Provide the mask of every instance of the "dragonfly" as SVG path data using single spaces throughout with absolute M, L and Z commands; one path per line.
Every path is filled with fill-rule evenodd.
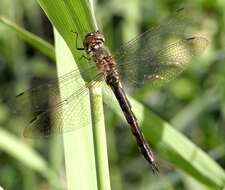
M 157 172 L 158 168 L 155 161 L 152 149 L 146 140 L 137 120 L 123 86 L 138 89 L 147 83 L 149 87 L 158 87 L 174 79 L 191 64 L 192 60 L 202 54 L 208 45 L 208 41 L 205 37 L 193 34 L 189 34 L 189 27 L 192 23 L 191 19 L 190 8 L 180 8 L 160 25 L 148 30 L 127 43 L 114 53 L 110 53 L 104 45 L 105 41 L 104 35 L 99 31 L 90 32 L 84 36 L 82 48 L 77 48 L 77 51 L 84 51 L 92 64 L 82 72 L 78 69 L 70 72 L 45 84 L 29 89 L 17 95 L 13 104 L 16 105 L 16 112 L 22 111 L 32 99 L 30 107 L 34 115 L 24 130 L 24 136 L 28 137 L 47 136 L 68 131 L 72 131 L 79 127 L 72 120 L 73 114 L 80 113 L 85 114 L 86 110 L 79 106 L 82 98 L 89 93 L 89 88 L 95 86 L 99 86 L 99 81 L 105 82 L 106 85 L 114 94 L 135 138 L 140 151 L 148 162 L 153 172 Z M 90 74 L 94 76 L 84 85 L 74 91 L 70 91 L 77 82 L 81 74 Z M 59 91 L 58 84 L 60 84 L 60 92 L 69 91 L 67 97 L 61 99 Z M 63 119 L 68 120 L 68 128 L 63 127 Z M 46 98 L 45 92 L 47 91 L 50 98 Z M 49 99 L 54 100 L 53 103 L 49 103 Z

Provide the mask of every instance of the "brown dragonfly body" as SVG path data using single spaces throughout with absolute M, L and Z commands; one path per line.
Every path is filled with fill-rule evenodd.
M 151 168 L 154 172 L 158 171 L 151 148 L 145 139 L 143 134 L 139 126 L 136 118 L 132 110 L 132 108 L 124 91 L 120 79 L 119 74 L 117 70 L 117 66 L 113 56 L 107 50 L 104 46 L 104 37 L 99 31 L 95 31 L 97 32 L 88 33 L 85 37 L 83 44 L 84 44 L 84 49 L 92 58 L 101 74 L 103 75 L 106 82 L 110 87 L 114 93 L 124 114 L 126 119 L 130 126 L 132 132 L 136 139 L 139 148 L 145 158 L 150 164 Z

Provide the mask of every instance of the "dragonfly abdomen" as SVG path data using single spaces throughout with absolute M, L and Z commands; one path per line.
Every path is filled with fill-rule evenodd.
M 133 135 L 135 136 L 137 143 L 138 146 L 145 158 L 149 163 L 153 172 L 157 172 L 158 170 L 157 166 L 156 166 L 153 154 L 151 149 L 149 145 L 145 139 L 143 133 L 142 133 L 137 121 L 137 120 L 132 110 L 132 108 L 122 87 L 121 86 L 119 80 L 118 82 L 108 83 L 109 87 L 110 86 L 114 93 L 125 116 L 126 119 L 129 124 L 131 130 Z

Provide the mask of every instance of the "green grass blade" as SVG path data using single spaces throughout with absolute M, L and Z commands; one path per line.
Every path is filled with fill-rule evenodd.
M 26 30 L 14 23 L 5 18 L 0 16 L 0 23 L 4 24 L 6 26 L 12 31 L 16 33 L 19 37 L 28 43 L 39 51 L 43 53 L 43 54 L 47 56 L 54 61 L 55 61 L 55 58 L 54 47 L 50 44 L 39 37 Z
M 95 23 L 96 23 L 93 19 L 92 15 L 89 8 L 88 8 L 86 0 L 77 0 L 73 1 L 61 0 L 38 0 L 39 3 L 42 8 L 45 12 L 51 22 L 57 29 L 57 30 L 64 39 L 71 51 L 74 53 L 76 49 L 75 39 L 76 36 L 70 31 L 75 31 L 79 33 L 78 39 L 80 43 L 79 42 L 79 46 L 82 46 L 82 42 L 83 36 L 87 33 L 96 29 Z M 76 56 L 74 57 L 77 57 L 77 53 L 76 51 Z
M 142 127 L 143 132 L 147 140 L 157 148 L 157 150 L 161 152 L 163 156 L 179 168 L 181 169 L 198 181 L 212 188 L 217 189 L 223 189 L 225 185 L 225 173 L 223 169 L 205 153 L 184 136 L 173 128 L 173 127 L 166 122 L 161 119 L 149 110 L 139 103 L 130 97 L 132 107 Z M 109 106 L 113 109 L 115 113 L 119 114 L 120 117 L 124 119 L 124 117 L 115 99 L 107 94 L 107 96 L 103 98 Z
M 89 102 L 89 97 L 91 100 L 91 104 L 85 110 L 90 110 L 91 105 L 92 110 L 90 113 L 92 122 L 86 125 L 85 127 L 65 135 L 64 136 L 65 158 L 66 162 L 68 185 L 68 189 L 110 189 L 107 154 L 106 145 L 102 146 L 100 139 L 105 138 L 101 136 L 104 129 L 104 117 L 102 107 L 102 102 L 99 94 L 95 94 L 95 90 L 93 88 L 92 95 L 82 98 L 83 106 L 88 106 L 85 102 Z M 85 1 L 78 0 L 76 1 L 48 0 L 50 1 L 39 0 L 40 5 L 44 10 L 50 20 L 57 30 L 55 32 L 56 52 L 57 64 L 59 75 L 62 75 L 76 68 L 75 60 L 79 60 L 81 54 L 85 53 L 76 51 L 75 41 L 76 37 L 71 31 L 72 30 L 79 33 L 79 39 L 83 39 L 83 35 L 96 29 L 96 25 L 91 16 L 92 14 Z M 75 125 L 83 125 L 82 121 L 79 123 L 75 122 L 81 119 L 83 116 L 77 113 L 73 115 L 73 120 Z M 74 91 L 80 88 L 80 83 L 77 83 L 77 86 L 74 86 Z M 64 92 L 61 92 L 62 98 L 67 96 Z M 89 121 L 89 118 L 84 118 L 84 123 L 88 123 L 85 120 Z M 81 69 L 86 65 L 77 65 Z M 65 128 L 67 123 L 65 118 L 64 122 Z M 76 107 L 77 110 L 85 108 L 80 108 Z M 78 47 L 82 47 L 81 42 Z M 93 125 L 93 133 L 91 127 Z M 81 82 L 82 78 L 80 78 Z
M 0 140 L 1 138 L 0 145 L 0 150 L 5 152 L 7 153 L 23 164 L 31 169 L 32 169 L 37 172 L 44 177 L 54 185 L 59 187 L 60 185 L 58 182 L 57 177 L 53 171 L 48 167 L 48 163 L 38 154 L 30 147 L 23 143 L 21 140 L 14 136 L 10 134 L 2 128 L 0 128 Z
M 0 136 L 2 140 L 1 139 L 0 146 L 1 150 L 7 151 L 7 153 L 24 163 L 27 166 L 35 170 L 41 172 L 39 171 L 45 172 L 47 168 L 47 163 L 35 152 L 25 144 L 19 139 L 18 138 L 13 136 L 6 131 L 2 128 L 0 128 Z
M 83 125 L 83 123 L 76 123 L 81 120 L 79 118 L 80 116 L 87 125 L 87 126 L 74 131 L 69 133 L 65 133 L 63 138 L 66 167 L 67 186 L 69 190 L 76 189 L 92 189 L 97 190 L 96 173 L 94 156 L 93 137 L 91 127 L 91 122 L 85 120 L 89 120 L 89 118 L 85 118 L 78 113 L 74 112 L 72 116 L 74 125 Z M 66 73 L 74 69 L 76 65 L 74 61 L 73 56 L 65 42 L 58 32 L 55 31 L 55 41 L 57 64 L 58 71 L 59 75 Z M 88 108 L 88 104 L 85 104 L 85 102 L 89 102 L 89 97 L 87 94 L 83 99 L 82 103 L 83 105 L 83 109 L 87 110 L 88 114 L 91 114 Z M 79 83 L 76 84 L 79 84 L 70 90 L 75 91 L 80 88 Z M 61 97 L 63 98 L 67 96 L 65 92 L 61 92 Z M 67 127 L 66 118 L 63 123 L 63 127 Z M 78 111 L 80 108 L 75 107 Z M 82 80 L 82 78 L 79 79 Z
M 207 91 L 201 94 L 202 95 L 196 98 L 179 112 L 178 113 L 178 114 L 173 117 L 171 121 L 171 124 L 181 131 L 185 130 L 185 125 L 186 127 L 188 123 L 198 117 L 199 117 L 199 114 L 203 111 L 201 110 L 205 110 L 212 105 L 213 105 L 218 101 L 219 97 L 218 97 L 219 95 L 217 94 L 215 89 L 211 89 Z M 213 99 L 210 97 L 214 97 Z

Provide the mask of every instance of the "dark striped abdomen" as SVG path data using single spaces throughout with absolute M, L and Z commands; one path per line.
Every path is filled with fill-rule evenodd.
M 111 83 L 113 84 L 109 84 L 115 95 L 124 114 L 126 119 L 130 126 L 132 132 L 135 137 L 139 148 L 142 153 L 147 161 L 150 163 L 151 168 L 153 171 L 154 172 L 158 171 L 158 169 L 155 163 L 155 162 L 152 151 L 149 145 L 145 139 L 143 134 L 137 122 L 137 120 L 131 108 L 131 106 L 124 91 L 120 86 L 119 83 Z

